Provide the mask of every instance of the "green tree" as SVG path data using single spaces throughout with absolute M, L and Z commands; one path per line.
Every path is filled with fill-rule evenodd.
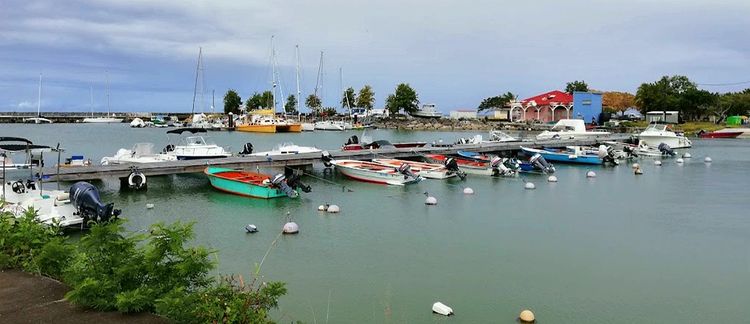
M 254 110 L 274 107 L 273 98 L 273 93 L 270 91 L 265 91 L 262 93 L 255 92 L 246 102 L 246 106 L 248 110 Z
M 310 94 L 306 99 L 305 103 L 308 108 L 314 111 L 317 111 L 322 106 L 322 102 L 320 98 L 314 94 Z
M 336 108 L 332 107 L 327 107 L 323 108 L 319 108 L 319 114 L 325 117 L 331 117 L 336 115 L 337 113 Z
M 686 77 L 677 75 L 678 76 L 664 76 L 658 81 L 651 83 L 644 83 L 640 85 L 636 93 L 635 101 L 643 113 L 650 111 L 664 111 L 677 109 L 680 104 L 681 97 L 687 90 L 696 90 L 697 86 Z
M 587 92 L 590 91 L 588 85 L 585 81 L 581 80 L 582 81 L 574 80 L 576 81 L 568 82 L 566 85 L 565 92 L 571 94 L 575 91 Z
M 369 111 L 374 108 L 375 98 L 375 93 L 370 85 L 366 85 L 360 89 L 357 98 L 356 107 L 364 108 Z
M 486 98 L 479 104 L 478 108 L 478 112 L 490 109 L 501 108 L 509 104 L 513 99 L 514 101 L 517 96 L 510 92 L 505 92 L 507 93 L 501 95 L 492 97 Z
M 288 114 L 296 114 L 298 113 L 296 108 L 297 102 L 296 96 L 294 95 L 289 95 L 287 98 L 286 104 L 284 105 L 285 111 Z
M 718 121 L 723 121 L 727 116 L 736 115 L 745 115 L 750 113 L 750 89 L 743 90 L 745 91 L 733 93 L 726 93 L 719 95 L 715 106 L 709 111 L 717 117 L 718 117 Z
M 229 112 L 236 114 L 240 113 L 240 106 L 242 103 L 242 99 L 234 89 L 229 89 L 224 97 L 224 112 L 228 114 Z
M 411 88 L 409 84 L 401 83 L 396 88 L 394 94 L 389 95 L 386 101 L 386 107 L 391 114 L 396 114 L 402 110 L 406 113 L 412 113 L 418 110 L 418 106 L 419 102 L 417 93 Z
M 356 95 L 354 88 L 350 87 L 343 92 L 341 102 L 341 107 L 347 109 L 345 108 L 349 108 L 356 107 L 357 100 Z

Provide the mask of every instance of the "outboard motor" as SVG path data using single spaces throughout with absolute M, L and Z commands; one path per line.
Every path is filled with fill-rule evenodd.
M 411 171 L 411 166 L 407 163 L 403 163 L 398 167 L 397 171 L 405 176 L 405 178 L 408 177 L 417 178 L 418 176 Z
M 516 173 L 515 172 L 515 171 L 510 169 L 506 166 L 504 165 L 503 160 L 502 158 L 496 156 L 492 159 L 490 163 L 492 170 L 492 176 L 510 176 Z
M 168 144 L 163 150 L 163 153 L 168 153 L 174 151 L 175 147 L 176 146 L 172 144 Z
M 323 163 L 326 168 L 330 168 L 334 165 L 331 163 L 333 160 L 333 159 L 328 151 L 323 151 L 322 154 L 321 159 Z
M 352 135 L 348 140 L 345 145 L 357 144 L 361 144 L 359 143 L 359 139 L 356 135 Z
M 546 161 L 546 160 L 541 154 L 537 153 L 530 158 L 530 163 L 536 168 L 542 172 L 546 174 L 549 173 L 554 173 L 555 169 L 553 165 Z
M 614 148 L 603 145 L 600 145 L 599 148 L 598 155 L 602 160 L 605 163 L 619 164 L 616 157 Z
M 451 157 L 449 157 L 444 160 L 444 165 L 447 170 L 451 173 L 457 175 L 460 179 L 465 180 L 466 176 L 465 172 L 461 171 L 456 160 Z
M 515 171 L 518 171 L 520 167 L 520 163 L 514 158 L 507 158 L 503 160 L 503 165 L 504 165 L 508 168 Z
M 70 187 L 69 192 L 70 199 L 75 207 L 79 216 L 83 218 L 85 223 L 89 221 L 100 222 L 106 222 L 120 215 L 121 211 L 113 208 L 114 204 L 112 203 L 104 205 L 100 200 L 99 192 L 96 187 L 86 182 L 77 182 Z
M 294 169 L 290 168 L 285 168 L 286 183 L 290 187 L 294 189 L 300 188 L 303 192 L 307 193 L 311 192 L 311 186 L 301 181 L 301 176 Z
M 622 149 L 626 156 L 626 158 L 633 157 L 638 157 L 637 153 L 635 151 L 631 146 L 627 145 L 625 145 Z
M 243 150 L 238 154 L 243 155 L 248 155 L 252 154 L 253 150 L 253 146 L 251 142 L 250 144 L 249 142 L 245 144 L 244 143 Z
M 275 186 L 277 187 L 284 192 L 287 196 L 291 198 L 295 198 L 299 195 L 294 189 L 289 186 L 285 180 L 286 180 L 286 176 L 283 174 L 277 174 L 272 178 L 271 183 Z
M 675 156 L 675 153 L 671 147 L 668 144 L 664 143 L 660 143 L 657 148 L 662 154 L 663 155 Z

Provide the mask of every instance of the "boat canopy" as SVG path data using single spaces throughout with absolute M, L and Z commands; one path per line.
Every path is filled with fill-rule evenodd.
M 4 151 L 15 152 L 30 150 L 51 149 L 49 146 L 33 144 L 30 140 L 24 138 L 16 137 L 0 137 L 0 150 Z M 2 143 L 4 142 L 21 142 L 19 143 Z
M 167 131 L 167 134 L 181 134 L 185 132 L 189 132 L 194 134 L 197 133 L 204 133 L 208 131 L 204 128 L 180 128 L 176 129 Z

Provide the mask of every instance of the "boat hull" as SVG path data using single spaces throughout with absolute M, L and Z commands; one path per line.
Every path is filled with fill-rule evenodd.
M 86 123 L 120 123 L 124 120 L 123 119 L 117 118 L 86 118 L 81 122 Z
M 645 135 L 641 134 L 639 137 L 639 141 L 648 145 L 652 147 L 658 147 L 662 143 L 669 145 L 673 149 L 685 148 L 689 148 L 693 145 L 690 140 L 684 137 L 680 136 L 669 136 L 649 135 Z
M 554 152 L 546 150 L 541 150 L 523 147 L 521 147 L 522 150 L 526 155 L 531 156 L 538 153 L 542 155 L 545 160 L 550 161 L 565 163 L 576 164 L 599 165 L 603 165 L 603 160 L 597 156 L 589 155 L 581 155 L 569 154 L 565 152 Z
M 744 133 L 742 132 L 710 132 L 708 133 L 704 133 L 699 135 L 700 138 L 711 138 L 715 139 L 724 138 L 736 138 Z
M 241 125 L 236 127 L 235 130 L 245 132 L 268 133 L 298 132 L 302 132 L 302 124 L 275 125 Z
M 442 180 L 458 176 L 454 173 L 450 173 L 443 165 L 418 162 L 394 159 L 373 159 L 373 162 L 387 166 L 396 168 L 401 166 L 403 164 L 408 164 L 411 166 L 411 170 L 416 174 L 425 178 L 432 179 Z
M 222 172 L 235 172 L 236 170 L 225 168 L 209 167 L 205 169 L 204 173 L 208 176 L 211 186 L 218 190 L 228 193 L 247 197 L 267 199 L 283 197 L 288 197 L 285 193 L 279 189 L 270 187 L 255 185 L 251 183 L 223 177 L 220 176 Z
M 367 164 L 367 162 L 348 160 L 342 160 L 338 161 L 332 161 L 338 171 L 349 178 L 365 182 L 392 185 L 405 185 L 415 183 L 420 181 L 421 177 L 414 178 L 406 176 L 395 171 L 395 168 L 389 172 L 375 171 L 354 167 L 352 166 L 361 163 Z M 386 167 L 374 164 L 384 169 Z

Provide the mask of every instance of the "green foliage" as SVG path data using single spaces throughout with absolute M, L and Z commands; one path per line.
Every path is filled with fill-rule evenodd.
M 588 85 L 585 81 L 581 80 L 582 81 L 574 80 L 576 81 L 568 82 L 566 85 L 565 92 L 571 94 L 575 91 L 587 92 L 590 91 Z
M 357 100 L 356 96 L 357 96 L 355 91 L 353 87 L 349 87 L 342 93 L 341 106 L 341 107 L 346 109 L 347 108 L 355 107 L 356 105 Z
M 505 106 L 510 102 L 516 98 L 516 95 L 510 92 L 506 92 L 505 94 L 487 98 L 480 103 L 478 107 L 478 112 L 490 109 L 501 108 Z
M 297 103 L 297 99 L 295 95 L 289 95 L 287 98 L 285 105 L 284 104 L 285 112 L 288 114 L 297 114 L 297 110 L 296 107 Z
M 386 100 L 386 107 L 391 114 L 396 114 L 402 110 L 407 113 L 412 113 L 417 111 L 419 102 L 417 93 L 411 88 L 409 84 L 401 83 L 395 88 L 395 93 L 388 96 Z
M 238 93 L 233 89 L 229 89 L 224 97 L 224 112 L 228 114 L 228 113 L 239 114 L 240 112 L 240 107 L 242 103 L 242 100 Z
M 357 98 L 355 107 L 366 108 L 368 111 L 374 108 L 375 98 L 375 93 L 370 85 L 366 85 L 360 89 Z
M 337 115 L 337 110 L 333 107 L 326 107 L 324 108 L 320 108 L 319 110 L 319 114 L 324 117 L 331 117 Z
M 308 108 L 314 111 L 316 111 L 322 106 L 322 102 L 320 98 L 314 94 L 310 94 L 306 99 L 305 103 Z
M 30 209 L 22 217 L 16 218 L 10 213 L 0 213 L 0 268 L 20 268 L 28 272 L 47 275 L 52 277 L 59 278 L 72 257 L 73 249 L 60 235 L 60 228 L 44 225 L 36 221 L 36 213 Z
M 262 93 L 255 92 L 246 102 L 246 106 L 247 110 L 254 110 L 268 108 L 274 108 L 274 102 L 273 93 L 270 91 L 265 91 Z
M 711 112 L 722 120 L 731 115 L 745 115 L 750 113 L 750 88 L 743 91 L 732 93 L 726 93 L 719 96 L 716 106 Z

